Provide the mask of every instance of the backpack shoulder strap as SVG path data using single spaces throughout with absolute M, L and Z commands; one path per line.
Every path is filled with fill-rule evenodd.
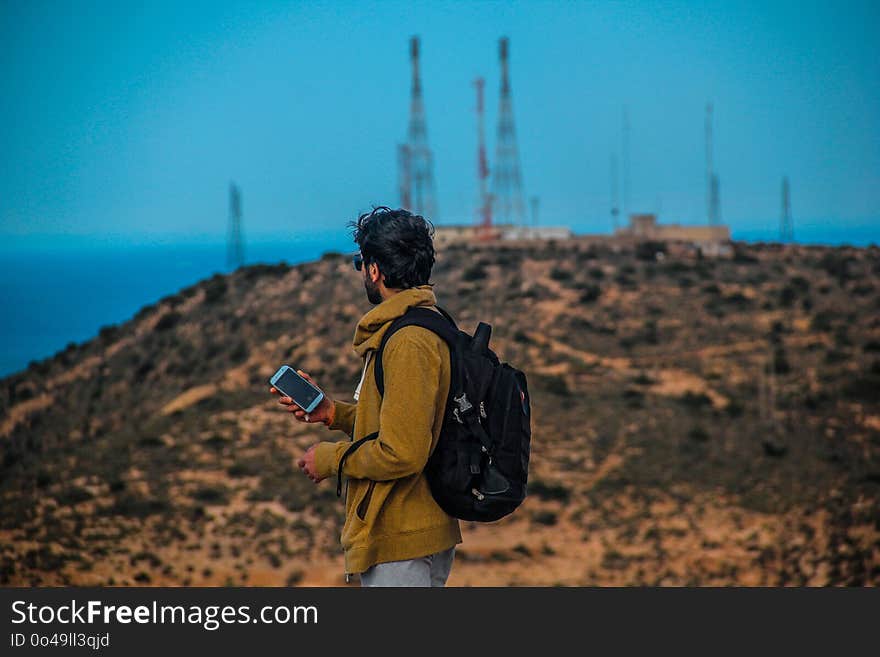
M 451 315 L 443 308 L 437 305 L 433 306 L 443 315 L 454 328 L 457 328 L 457 324 Z
M 457 371 L 455 353 L 456 344 L 459 331 L 450 315 L 438 306 L 434 306 L 441 312 L 436 312 L 426 307 L 410 307 L 405 314 L 394 320 L 384 334 L 374 359 L 374 377 L 380 396 L 384 396 L 384 375 L 382 357 L 386 343 L 396 332 L 407 326 L 419 326 L 431 330 L 446 341 L 449 346 L 452 369 L 452 376 L 451 381 L 455 381 Z

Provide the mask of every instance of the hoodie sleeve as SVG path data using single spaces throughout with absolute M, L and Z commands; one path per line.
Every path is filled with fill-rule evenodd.
M 420 472 L 427 462 L 433 440 L 433 431 L 439 394 L 447 392 L 440 390 L 442 362 L 449 359 L 448 346 L 428 329 L 414 326 L 402 329 L 387 342 L 383 357 L 385 390 L 380 413 L 380 426 L 378 438 L 365 443 L 347 458 L 344 474 L 350 478 L 383 481 L 401 478 Z M 316 455 L 316 468 L 321 476 L 337 475 L 339 459 L 350 443 L 319 443 Z
M 356 404 L 334 400 L 335 409 L 332 417 L 326 426 L 332 430 L 339 430 L 351 436 L 355 421 L 357 408 Z

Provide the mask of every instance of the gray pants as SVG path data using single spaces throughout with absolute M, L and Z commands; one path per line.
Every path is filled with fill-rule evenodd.
M 454 557 L 454 547 L 447 550 L 424 557 L 413 559 L 376 564 L 362 573 L 360 579 L 362 587 L 444 587 L 450 573 Z

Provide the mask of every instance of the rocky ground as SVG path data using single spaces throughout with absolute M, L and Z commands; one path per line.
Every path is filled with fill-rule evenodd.
M 660 253 L 660 244 L 616 245 L 574 240 L 503 247 L 450 246 L 439 255 L 433 280 L 438 300 L 471 332 L 480 320 L 493 324 L 492 348 L 527 374 L 533 403 L 533 443 L 529 498 L 515 514 L 495 524 L 466 524 L 450 585 L 867 585 L 880 583 L 880 250 L 737 244 L 730 258 L 707 259 L 688 252 Z M 297 423 L 269 396 L 266 381 L 282 362 L 306 370 L 334 397 L 350 400 L 362 365 L 349 346 L 356 321 L 369 309 L 358 274 L 344 255 L 332 254 L 298 267 L 257 265 L 203 281 L 140 311 L 137 316 L 0 382 L 0 585 L 342 585 L 340 546 L 341 503 L 328 482 L 316 488 L 298 472 L 293 459 L 315 440 L 344 436 Z

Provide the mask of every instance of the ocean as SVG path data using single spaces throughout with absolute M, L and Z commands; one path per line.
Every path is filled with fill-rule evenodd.
M 93 338 L 102 326 L 123 323 L 135 315 L 139 309 L 214 274 L 227 272 L 225 243 L 166 243 L 146 245 L 126 245 L 77 241 L 28 242 L 20 240 L 18 244 L 6 242 L 0 249 L 0 378 L 26 368 L 30 362 L 52 356 L 72 342 L 79 343 Z M 285 262 L 295 264 L 316 259 L 325 251 L 354 252 L 357 247 L 342 230 L 338 235 L 309 237 L 294 241 L 268 241 L 249 243 L 246 248 L 246 264 Z M 851 228 L 835 233 L 826 226 L 820 231 L 802 232 L 797 241 L 808 243 L 867 245 L 880 242 L 880 231 L 872 225 L 854 233 Z M 734 231 L 733 238 L 749 241 L 774 240 L 773 231 Z
M 30 362 L 51 356 L 73 342 L 80 343 L 93 338 L 102 326 L 123 323 L 133 317 L 138 310 L 216 273 L 227 273 L 225 244 L 166 244 L 142 246 L 104 244 L 66 245 L 55 242 L 51 245 L 42 244 L 0 248 L 0 378 L 26 368 Z M 329 250 L 355 253 L 357 247 L 343 231 L 338 238 L 313 238 L 290 242 L 269 242 L 246 245 L 245 264 L 286 262 L 291 265 L 316 259 Z

